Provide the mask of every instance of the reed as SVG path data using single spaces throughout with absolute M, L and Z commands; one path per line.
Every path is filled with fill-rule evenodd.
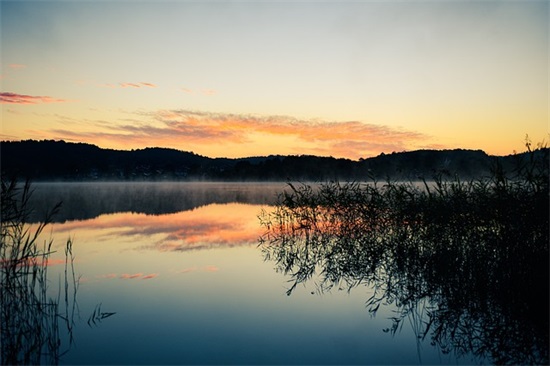
M 63 328 L 69 335 L 69 348 L 72 341 L 72 331 L 76 310 L 76 293 L 79 285 L 74 270 L 71 239 L 67 239 L 65 251 L 65 274 L 57 295 L 52 297 L 49 289 L 48 268 L 48 260 L 53 253 L 51 240 L 40 243 L 40 235 L 46 226 L 51 223 L 52 217 L 60 209 L 60 204 L 53 207 L 46 215 L 43 221 L 33 230 L 27 223 L 30 213 L 29 202 L 32 192 L 28 181 L 22 186 L 14 179 L 9 181 L 1 180 L 0 264 L 0 300 L 1 308 L 0 321 L 1 343 L 0 360 L 2 364 L 58 364 L 60 358 L 64 352 L 61 348 L 61 332 Z
M 315 277 L 319 291 L 328 291 L 334 287 L 352 289 L 363 284 L 374 289 L 374 294 L 365 303 L 373 314 L 384 304 L 394 304 L 400 309 L 385 332 L 397 333 L 406 318 L 411 321 L 419 339 L 428 339 L 444 352 L 453 352 L 460 356 L 472 353 L 479 362 L 522 364 L 548 364 L 548 353 L 549 165 L 548 148 L 531 150 L 528 144 L 529 154 L 507 173 L 497 159 L 490 176 L 468 181 L 436 175 L 432 181 L 412 182 L 324 183 L 316 187 L 305 185 L 289 185 L 289 191 L 281 194 L 273 211 L 261 213 L 260 220 L 266 231 L 259 240 L 265 259 L 275 261 L 275 269 L 290 276 L 289 296 L 298 285 Z

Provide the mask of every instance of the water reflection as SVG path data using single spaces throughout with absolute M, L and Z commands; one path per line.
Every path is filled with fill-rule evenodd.
M 388 195 L 405 194 L 400 200 L 384 196 L 373 190 L 370 195 L 361 193 L 357 186 L 343 186 L 335 185 L 316 193 L 306 186 L 289 195 L 283 195 L 275 211 L 262 215 L 262 223 L 267 230 L 261 240 L 265 259 L 275 263 L 277 271 L 284 273 L 292 279 L 287 294 L 291 295 L 297 286 L 313 280 L 319 293 L 336 288 L 352 289 L 361 286 L 373 288 L 374 292 L 366 302 L 369 311 L 375 314 L 382 305 L 393 304 L 399 308 L 385 331 L 396 334 L 406 321 L 412 324 L 419 342 L 429 341 L 446 353 L 452 352 L 458 356 L 473 354 L 479 362 L 518 364 L 548 364 L 548 201 L 522 203 L 533 206 L 538 217 L 514 216 L 514 212 L 507 212 L 505 217 L 492 211 L 496 207 L 485 207 L 483 213 L 468 211 L 472 208 L 461 201 L 454 202 L 453 210 L 415 211 L 404 190 L 384 193 Z M 387 202 L 409 202 L 401 208 L 385 206 Z
M 58 188 L 68 186 L 64 184 L 40 185 L 35 192 L 42 196 L 32 202 L 35 212 L 40 212 L 41 207 L 48 204 L 44 198 L 56 197 L 65 201 L 60 212 L 65 218 L 54 223 L 52 231 L 58 237 L 74 237 L 81 288 L 79 306 L 84 317 L 80 320 L 90 327 L 76 327 L 75 336 L 79 348 L 65 355 L 61 362 L 76 363 L 129 363 L 144 362 L 145 353 L 156 355 L 150 363 L 195 363 L 205 357 L 197 350 L 188 361 L 178 352 L 163 353 L 164 343 L 181 337 L 181 329 L 188 327 L 191 320 L 185 322 L 165 336 L 166 328 L 158 329 L 151 321 L 161 319 L 169 324 L 182 317 L 180 306 L 187 298 L 192 310 L 191 319 L 204 319 L 191 333 L 196 333 L 204 324 L 214 329 L 220 325 L 205 319 L 209 312 L 204 314 L 192 303 L 206 301 L 202 308 L 211 308 L 210 300 L 220 304 L 233 297 L 225 292 L 234 284 L 243 283 L 240 279 L 241 274 L 231 267 L 246 264 L 246 268 L 254 268 L 255 245 L 261 229 L 257 223 L 257 215 L 262 206 L 239 203 L 233 201 L 253 201 L 264 202 L 270 195 L 261 184 L 245 193 L 246 189 L 230 185 L 199 187 L 195 185 L 170 185 L 177 192 L 172 198 L 167 192 L 173 192 L 164 184 L 149 185 L 145 184 L 128 189 L 116 184 L 103 185 L 75 184 L 67 191 Z M 109 204 L 101 201 L 113 197 L 122 190 L 126 190 L 128 197 L 138 195 L 147 185 L 150 192 L 163 192 L 143 200 L 143 212 L 123 212 L 127 207 L 118 203 Z M 137 321 L 142 324 L 139 335 L 146 339 L 149 332 L 161 334 L 156 341 L 141 345 L 144 352 L 139 353 L 134 350 L 136 342 L 127 337 L 105 338 L 105 332 L 128 334 L 128 329 L 134 329 Z M 61 247 L 54 242 L 49 263 L 64 263 Z M 82 215 L 91 219 L 74 220 L 74 211 L 79 203 L 93 212 Z M 165 201 L 175 202 L 178 212 L 160 214 L 166 208 L 155 201 L 160 198 Z M 224 283 L 208 292 L 203 289 L 218 278 L 224 279 Z M 97 348 L 114 347 L 118 348 L 105 355 L 96 355 Z M 53 268 L 53 277 L 63 276 L 63 268 Z M 209 341 L 204 339 L 193 347 L 199 349 L 205 348 Z M 190 196 L 193 204 L 188 205 L 177 200 Z M 161 307 L 167 309 L 161 316 L 155 309 Z M 234 357 L 227 349 L 227 355 L 221 361 Z M 239 246 L 233 255 L 226 250 Z M 44 353 L 42 348 L 34 353 L 39 355 Z M 58 359 L 41 362 L 58 363 Z M 178 349 L 186 349 L 185 345 L 178 345 Z M 31 228 L 41 225 L 35 222 Z
M 130 244 L 133 249 L 152 249 L 163 252 L 168 251 L 183 251 L 240 245 L 251 245 L 256 243 L 261 230 L 257 223 L 256 217 L 262 206 L 236 203 L 227 204 L 211 204 L 191 210 L 176 213 L 160 215 L 149 215 L 129 212 L 104 215 L 89 220 L 60 223 L 54 225 L 56 233 L 69 235 L 76 232 L 79 238 L 94 238 L 97 242 L 118 241 L 120 248 L 125 241 Z
M 37 183 L 33 185 L 35 190 L 29 204 L 35 208 L 34 213 L 29 219 L 37 223 L 43 216 L 43 208 L 52 207 L 59 202 L 63 203 L 62 209 L 54 218 L 55 222 L 92 219 L 103 214 L 125 212 L 142 213 L 152 215 L 175 213 L 194 209 L 208 204 L 239 203 L 262 205 L 273 203 L 276 197 L 276 193 L 281 190 L 284 184 L 278 183 L 219 183 L 203 182 L 197 183 L 175 182 L 87 182 L 68 183 Z

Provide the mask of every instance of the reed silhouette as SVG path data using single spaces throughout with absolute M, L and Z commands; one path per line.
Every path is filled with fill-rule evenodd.
M 2 364 L 58 364 L 60 358 L 71 346 L 75 314 L 77 313 L 76 295 L 78 288 L 78 280 L 75 275 L 71 238 L 66 241 L 65 251 L 64 276 L 60 282 L 57 296 L 52 296 L 52 292 L 49 288 L 48 271 L 48 262 L 52 253 L 52 239 L 39 245 L 39 237 L 43 230 L 51 221 L 53 216 L 59 209 L 60 205 L 55 205 L 46 215 L 43 221 L 33 229 L 27 224 L 31 213 L 28 204 L 31 193 L 30 184 L 26 182 L 22 188 L 15 180 L 1 182 L 0 263 L 0 301 L 1 307 L 0 322 L 1 344 L 0 360 Z M 68 344 L 62 346 L 61 330 L 68 334 Z
M 419 342 L 427 339 L 445 353 L 453 352 L 458 356 L 472 355 L 477 362 L 490 362 L 500 364 L 548 364 L 549 302 L 549 170 L 548 149 L 532 151 L 526 159 L 518 160 L 513 171 L 505 172 L 499 162 L 495 163 L 490 176 L 468 181 L 435 176 L 433 183 L 424 181 L 419 184 L 394 182 L 378 183 L 326 183 L 315 186 L 289 184 L 290 191 L 281 194 L 273 211 L 261 213 L 260 220 L 266 231 L 259 241 L 265 260 L 274 261 L 276 270 L 289 276 L 291 285 L 286 294 L 290 295 L 298 285 L 314 278 L 320 292 L 338 288 L 352 289 L 364 285 L 374 289 L 374 294 L 366 302 L 368 310 L 375 314 L 382 304 L 395 304 L 399 311 L 384 331 L 396 334 L 406 319 L 410 320 Z

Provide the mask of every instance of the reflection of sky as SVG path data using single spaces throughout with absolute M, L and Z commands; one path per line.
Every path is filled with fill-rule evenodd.
M 298 287 L 291 296 L 286 296 L 287 278 L 273 270 L 274 263 L 264 262 L 256 244 L 261 231 L 257 216 L 263 206 L 232 203 L 207 205 L 193 210 L 157 216 L 128 213 L 111 214 L 84 221 L 71 221 L 53 226 L 57 246 L 65 236 L 73 237 L 76 272 L 82 276 L 78 297 L 81 321 L 75 328 L 76 345 L 61 361 L 67 364 L 267 364 L 350 364 L 407 364 L 453 362 L 452 358 L 439 354 L 425 341 L 418 357 L 416 338 L 406 323 L 396 338 L 382 331 L 392 324 L 388 318 L 393 315 L 391 306 L 380 309 L 376 317 L 371 317 L 364 304 L 373 292 L 368 287 L 359 288 L 349 293 L 337 290 L 318 296 L 313 282 Z M 99 302 L 103 311 L 117 313 L 95 326 L 87 327 L 86 321 Z M 63 266 L 52 266 L 51 274 L 61 273 Z
M 56 238 L 73 237 L 77 266 L 83 273 L 82 282 L 103 282 L 110 279 L 143 280 L 179 275 L 192 272 L 209 273 L 217 272 L 219 268 L 216 263 L 208 259 L 209 253 L 200 262 L 186 261 L 169 253 L 218 248 L 229 248 L 239 246 L 255 246 L 262 231 L 257 216 L 264 206 L 235 203 L 228 204 L 211 204 L 187 211 L 161 215 L 149 215 L 128 212 L 102 215 L 90 220 L 77 220 L 54 224 L 53 228 Z M 54 258 L 59 261 L 63 254 L 63 240 L 56 240 L 57 252 Z
M 56 233 L 76 232 L 80 235 L 98 238 L 102 241 L 110 241 L 116 237 L 118 241 L 131 241 L 136 248 L 140 247 L 153 248 L 163 251 L 177 250 L 182 251 L 203 248 L 220 245 L 230 246 L 255 243 L 261 232 L 257 218 L 262 206 L 233 203 L 228 204 L 212 204 L 187 211 L 162 215 L 150 215 L 131 213 L 121 213 L 100 216 L 94 219 L 83 221 L 73 221 L 55 225 Z

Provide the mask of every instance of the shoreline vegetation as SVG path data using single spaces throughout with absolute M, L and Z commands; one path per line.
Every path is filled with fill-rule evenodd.
M 490 175 L 492 165 L 498 162 L 507 172 L 515 169 L 517 162 L 532 153 L 538 159 L 544 158 L 548 148 L 541 144 L 533 151 L 502 156 L 491 156 L 480 150 L 422 150 L 406 152 L 396 152 L 358 160 L 306 155 L 249 157 L 240 159 L 210 158 L 188 152 L 164 148 L 149 148 L 125 151 L 100 148 L 90 144 L 48 140 L 0 141 L 1 171 L 3 177 L 15 176 L 36 181 L 225 181 L 244 182 L 307 181 L 311 182 L 330 181 L 347 181 L 382 180 L 387 179 L 408 181 L 428 178 L 440 173 L 450 177 L 458 176 L 462 179 L 471 179 Z
M 78 288 L 78 280 L 75 275 L 74 260 L 72 252 L 72 240 L 68 238 L 65 247 L 64 275 L 60 280 L 57 292 L 51 289 L 51 280 L 48 276 L 49 261 L 53 251 L 53 239 L 46 240 L 42 245 L 39 238 L 45 227 L 51 223 L 53 217 L 59 210 L 60 204 L 54 206 L 33 229 L 28 223 L 31 212 L 28 204 L 32 193 L 29 181 L 22 186 L 15 180 L 7 181 L 2 178 L 1 186 L 0 237 L 0 302 L 1 306 L 0 323 L 1 342 L 0 363 L 4 365 L 29 364 L 58 364 L 61 356 L 71 347 L 74 318 L 77 313 L 76 295 Z M 62 332 L 66 332 L 67 337 L 61 336 Z
M 318 186 L 289 184 L 290 191 L 280 194 L 274 211 L 263 211 L 259 218 L 265 230 L 259 245 L 266 261 L 273 262 L 276 270 L 285 274 L 289 279 L 288 296 L 300 285 L 311 281 L 320 293 L 336 290 L 350 291 L 367 286 L 375 291 L 366 300 L 366 309 L 374 315 L 381 305 L 393 304 L 399 309 L 384 331 L 395 335 L 410 320 L 419 342 L 426 340 L 445 353 L 452 352 L 459 357 L 473 355 L 476 362 L 502 364 L 549 364 L 549 178 L 548 149 L 540 157 L 527 144 L 528 154 L 518 161 L 515 169 L 507 173 L 497 159 L 488 177 L 469 180 L 436 176 L 434 183 L 421 186 L 404 182 L 345 183 L 331 182 Z

